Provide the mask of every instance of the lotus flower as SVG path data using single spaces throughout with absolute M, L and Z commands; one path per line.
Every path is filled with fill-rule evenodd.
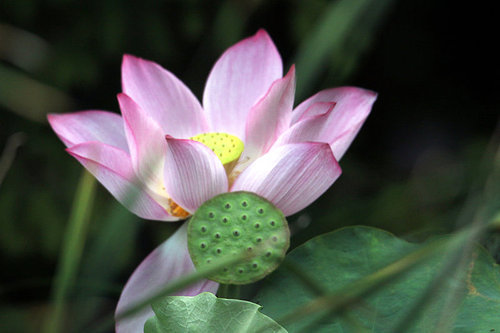
M 376 98 L 376 93 L 355 87 L 345 87 L 323 90 L 301 103 L 294 110 L 295 74 L 294 66 L 283 76 L 281 58 L 272 40 L 263 29 L 253 36 L 239 42 L 225 51 L 210 72 L 203 95 L 203 108 L 188 88 L 172 74 L 155 63 L 128 55 L 124 56 L 122 66 L 122 93 L 117 94 L 122 116 L 108 111 L 90 111 L 48 116 L 51 126 L 67 147 L 67 151 L 89 170 L 109 191 L 119 201 L 135 214 L 145 219 L 175 221 L 187 218 L 205 201 L 218 194 L 229 191 L 251 191 L 271 201 L 287 215 L 296 213 L 311 203 L 330 187 L 342 172 L 338 163 L 366 119 Z M 185 225 L 149 255 L 134 272 L 124 289 L 117 308 L 118 312 L 140 299 L 147 297 L 170 281 L 195 270 L 187 249 Z M 139 314 L 117 323 L 117 332 L 139 332 L 152 311 L 149 307 Z M 207 279 L 182 291 L 178 295 L 195 295 L 204 291 L 216 292 L 218 284 Z

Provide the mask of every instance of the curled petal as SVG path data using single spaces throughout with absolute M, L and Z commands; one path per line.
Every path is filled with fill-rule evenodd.
M 129 279 L 121 294 L 116 310 L 116 315 L 137 303 L 152 296 L 171 282 L 195 271 L 194 266 L 190 258 L 187 247 L 187 222 L 172 235 L 172 236 L 153 251 L 136 269 Z M 143 332 L 144 325 L 147 319 L 154 314 L 150 305 L 138 313 L 130 317 L 125 318 L 116 322 L 116 333 L 132 333 Z M 218 283 L 208 280 L 202 280 L 176 293 L 173 295 L 182 296 L 195 296 L 203 292 L 209 292 L 216 293 L 218 287 Z
M 216 195 L 227 191 L 228 185 L 226 172 L 221 162 L 211 149 L 199 142 L 191 140 L 181 139 L 177 139 L 167 136 L 168 150 L 164 170 L 164 182 L 166 190 L 176 203 L 186 210 L 192 213 L 205 201 Z
M 98 141 L 118 148 L 128 153 L 127 142 L 123 128 L 123 120 L 119 115 L 111 112 L 103 111 L 83 111 L 79 112 L 60 114 L 48 114 L 48 120 L 52 128 L 67 147 L 90 141 Z
M 323 133 L 328 132 L 327 121 L 335 106 L 335 103 L 327 103 L 319 102 L 312 105 L 305 114 L 314 115 L 308 117 L 294 124 L 282 134 L 276 142 L 275 145 L 276 146 L 292 143 L 306 142 L 310 141 L 321 142 L 328 142 L 323 139 Z
M 249 166 L 236 180 L 231 191 L 250 191 L 262 196 L 272 202 L 288 216 L 300 211 L 315 200 L 332 185 L 341 173 L 341 169 L 334 157 L 329 145 L 325 143 L 313 143 L 309 142 L 283 145 L 272 149 Z
M 98 142 L 87 142 L 67 148 L 67 151 L 73 156 L 90 172 L 97 178 L 116 199 L 131 211 L 140 217 L 147 219 L 156 220 L 172 221 L 179 219 L 169 215 L 159 202 L 152 197 L 136 179 L 129 155 L 123 151 L 114 147 Z
M 133 100 L 125 94 L 118 94 L 118 98 L 124 119 L 126 136 L 129 144 L 132 164 L 137 175 L 144 183 L 163 184 L 163 168 L 167 147 L 167 143 L 164 137 L 164 133 L 154 120 L 145 114 Z
M 245 151 L 243 155 L 247 156 L 251 159 L 258 157 L 267 151 L 278 137 L 282 133 L 289 127 L 293 105 L 295 89 L 295 69 L 293 65 L 289 72 L 285 77 L 274 82 L 267 93 L 257 104 L 253 106 L 248 115 L 246 125 L 246 130 Z
M 167 133 L 176 137 L 187 138 L 209 130 L 200 104 L 196 98 L 188 88 L 177 78 L 171 73 L 164 69 L 156 63 L 142 59 L 129 55 L 125 55 L 123 59 L 122 68 L 122 85 L 123 91 L 135 101 L 142 109 L 145 113 L 156 121 L 162 129 L 165 135 Z
M 292 119 L 292 125 L 308 118 L 308 109 L 318 102 L 335 102 L 336 104 L 334 109 L 326 120 L 325 129 L 320 136 L 319 141 L 330 143 L 334 152 L 336 159 L 340 160 L 358 132 L 371 110 L 372 106 L 375 101 L 377 96 L 374 92 L 354 87 L 342 87 L 322 91 L 300 104 L 293 112 Z
M 255 35 L 243 40 L 229 48 L 219 59 L 214 66 L 207 80 L 203 98 L 203 103 L 212 131 L 229 133 L 237 136 L 244 141 L 245 129 L 245 121 L 250 108 L 266 93 L 273 82 L 282 77 L 282 63 L 281 58 L 274 44 L 268 34 L 263 30 L 259 30 Z

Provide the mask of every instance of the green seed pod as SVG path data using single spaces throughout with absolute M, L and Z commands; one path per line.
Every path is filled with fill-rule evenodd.
M 267 200 L 253 193 L 241 191 L 225 193 L 218 195 L 202 204 L 191 218 L 188 225 L 188 247 L 191 258 L 196 268 L 200 269 L 216 263 L 218 258 L 229 255 L 249 254 L 249 258 L 227 267 L 209 277 L 210 279 L 220 283 L 229 284 L 246 284 L 254 282 L 263 278 L 276 269 L 283 259 L 289 246 L 290 235 L 287 222 L 282 212 Z

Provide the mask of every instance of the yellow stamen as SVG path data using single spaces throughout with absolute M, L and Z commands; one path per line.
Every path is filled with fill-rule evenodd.
M 205 133 L 194 136 L 189 139 L 194 140 L 204 144 L 212 150 L 223 164 L 227 174 L 229 175 L 239 159 L 244 149 L 244 143 L 237 137 L 230 134 L 217 132 L 210 133 Z
M 184 219 L 186 218 L 191 214 L 185 210 L 171 199 L 168 199 L 168 204 L 169 206 L 167 210 L 172 216 L 174 216 Z

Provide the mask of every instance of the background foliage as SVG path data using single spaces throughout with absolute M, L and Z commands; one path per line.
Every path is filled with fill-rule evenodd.
M 37 332 L 53 306 L 51 286 L 66 233 L 77 230 L 80 237 L 72 242 L 72 251 L 66 260 L 76 274 L 66 275 L 71 302 L 65 307 L 67 331 L 82 329 L 88 322 L 112 312 L 124 282 L 140 261 L 176 228 L 176 224 L 142 221 L 126 211 L 99 185 L 81 177 L 82 167 L 68 155 L 46 122 L 46 113 L 91 109 L 119 110 L 115 96 L 120 90 L 120 64 L 123 53 L 130 53 L 157 62 L 177 75 L 200 98 L 210 67 L 225 48 L 262 27 L 267 29 L 280 50 L 286 67 L 296 62 L 298 78 L 297 103 L 322 88 L 343 85 L 356 85 L 377 91 L 380 95 L 372 114 L 341 163 L 344 173 L 330 190 L 306 210 L 290 218 L 293 248 L 314 236 L 349 225 L 361 224 L 379 227 L 411 241 L 418 241 L 450 232 L 469 222 L 464 205 L 471 190 L 483 183 L 488 174 L 488 147 L 498 147 L 498 80 L 495 74 L 497 58 L 490 48 L 493 24 L 491 4 L 481 1 L 466 6 L 447 0 L 430 1 L 364 0 L 259 1 L 251 0 L 201 1 L 32 0 L 22 1 L 5 0 L 0 2 L 0 151 L 0 252 L 0 329 L 10 332 Z M 500 231 L 488 233 L 481 241 L 496 259 L 500 259 Z M 88 200 L 81 215 L 72 216 L 84 198 Z

